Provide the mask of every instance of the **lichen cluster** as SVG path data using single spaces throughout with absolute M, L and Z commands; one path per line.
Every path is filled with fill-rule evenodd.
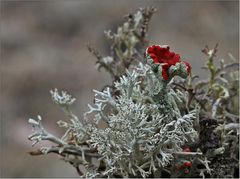
M 181 147 L 187 142 L 194 142 L 197 138 L 197 133 L 193 128 L 192 122 L 197 118 L 197 111 L 193 110 L 183 115 L 180 111 L 175 101 L 177 96 L 178 103 L 183 105 L 185 101 L 181 101 L 182 93 L 177 94 L 169 88 L 167 83 L 162 79 L 158 80 L 157 75 L 152 71 L 151 66 L 141 64 L 134 70 L 121 77 L 119 81 L 115 82 L 114 86 L 119 93 L 115 100 L 112 96 L 108 96 L 106 90 L 104 95 L 97 91 L 99 97 L 95 99 L 97 108 L 99 106 L 108 107 L 108 114 L 101 114 L 104 109 L 96 110 L 91 109 L 90 113 L 95 112 L 95 119 L 102 120 L 106 123 L 107 127 L 103 129 L 94 128 L 89 141 L 93 148 L 97 148 L 98 152 L 102 157 L 106 164 L 107 171 L 104 173 L 111 176 L 115 173 L 119 173 L 123 176 L 127 177 L 132 176 L 140 176 L 145 177 L 155 172 L 160 168 L 167 166 L 173 158 L 173 153 L 182 151 Z M 102 103 L 104 100 L 104 106 Z
M 154 45 L 149 46 L 147 38 L 147 32 L 150 19 L 156 10 L 152 8 L 139 9 L 135 14 L 129 14 L 124 24 L 114 33 L 107 31 L 106 35 L 110 42 L 110 54 L 104 58 L 97 50 L 89 45 L 89 50 L 97 57 L 97 64 L 99 68 L 103 68 L 112 76 L 112 83 L 101 90 L 94 90 L 95 97 L 93 106 L 89 104 L 89 111 L 85 112 L 83 119 L 78 118 L 71 110 L 70 106 L 74 104 L 75 98 L 65 92 L 59 93 L 57 89 L 51 91 L 52 99 L 65 112 L 69 119 L 68 121 L 58 121 L 58 126 L 65 129 L 65 134 L 61 137 L 57 137 L 45 130 L 42 124 L 42 119 L 39 115 L 37 120 L 29 118 L 29 122 L 33 127 L 34 133 L 29 136 L 34 145 L 45 139 L 55 144 L 48 147 L 42 147 L 35 151 L 31 151 L 30 155 L 39 155 L 51 153 L 55 153 L 61 156 L 63 160 L 74 166 L 81 177 L 189 177 L 237 177 L 239 141 L 238 137 L 239 133 L 238 100 L 239 96 L 238 75 L 238 69 L 239 65 L 236 61 L 226 65 L 222 60 L 219 67 L 215 66 L 216 47 L 211 50 L 206 47 L 203 51 L 207 56 L 205 69 L 209 71 L 209 79 L 196 81 L 197 76 L 192 75 L 194 71 L 188 62 L 182 61 L 180 55 L 170 51 L 170 46 Z M 226 164 L 231 166 L 224 170 Z M 175 76 L 181 77 L 176 80 Z

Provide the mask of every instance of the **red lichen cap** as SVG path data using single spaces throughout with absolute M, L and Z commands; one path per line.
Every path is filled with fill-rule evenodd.
M 158 45 L 155 45 L 151 46 L 147 48 L 147 52 L 154 61 L 155 64 L 162 63 L 166 63 L 170 65 L 174 65 L 178 62 L 180 62 L 180 55 L 178 54 L 173 53 L 175 52 L 170 52 L 170 47 L 168 46 L 162 46 L 162 47 Z
M 190 73 L 191 69 L 191 67 L 189 63 L 184 61 L 182 62 L 186 64 L 184 65 L 186 65 L 188 74 Z
M 191 149 L 188 147 L 186 147 L 182 150 L 185 152 L 191 152 Z
M 168 80 L 169 76 L 168 73 L 168 69 L 173 65 L 177 65 L 175 64 L 181 62 L 180 59 L 180 55 L 170 51 L 170 47 L 168 46 L 152 45 L 154 46 L 149 46 L 146 51 L 146 55 L 147 53 L 152 60 L 153 60 L 154 64 L 162 64 L 162 75 L 165 80 Z M 187 62 L 183 62 L 186 66 L 188 74 L 190 73 L 191 67 L 189 63 Z
M 184 162 L 183 166 L 184 165 L 186 167 L 192 167 L 192 163 L 190 162 Z

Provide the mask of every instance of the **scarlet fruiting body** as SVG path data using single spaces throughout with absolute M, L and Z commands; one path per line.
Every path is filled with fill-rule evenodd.
M 170 51 L 170 47 L 168 46 L 166 46 L 154 45 L 147 48 L 146 53 L 152 59 L 154 64 L 160 64 L 162 67 L 162 75 L 165 81 L 169 79 L 168 69 L 172 66 L 176 65 L 178 63 L 182 62 L 186 65 L 186 69 L 188 74 L 190 73 L 191 67 L 189 63 L 187 62 L 181 61 L 180 58 L 181 58 L 180 55 Z
M 191 149 L 189 147 L 185 147 L 183 150 L 183 152 L 191 152 Z
M 190 162 L 184 162 L 183 166 L 184 165 L 186 167 L 191 167 L 192 165 L 192 163 Z

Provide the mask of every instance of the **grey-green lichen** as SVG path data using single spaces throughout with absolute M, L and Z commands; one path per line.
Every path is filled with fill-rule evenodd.
M 62 157 L 64 161 L 75 167 L 80 177 L 175 177 L 230 177 L 237 176 L 234 172 L 239 166 L 239 159 L 237 155 L 239 150 L 239 88 L 238 84 L 239 80 L 239 65 L 236 61 L 226 65 L 222 59 L 219 67 L 214 64 L 217 48 L 211 49 L 207 47 L 203 50 L 207 57 L 205 68 L 209 73 L 209 79 L 194 82 L 197 77 L 190 72 L 190 65 L 186 62 L 180 60 L 180 56 L 169 51 L 169 46 L 152 46 L 148 47 L 147 33 L 149 22 L 156 8 L 141 8 L 134 14 L 129 14 L 125 23 L 114 33 L 107 31 L 106 36 L 110 41 L 110 54 L 104 57 L 89 45 L 89 50 L 96 56 L 98 68 L 103 68 L 112 76 L 112 83 L 101 90 L 93 90 L 95 94 L 94 105 L 89 105 L 89 111 L 85 113 L 82 119 L 76 116 L 71 109 L 76 99 L 64 91 L 60 92 L 56 89 L 51 91 L 52 99 L 63 111 L 68 117 L 69 121 L 58 121 L 57 125 L 65 130 L 64 136 L 58 137 L 47 131 L 43 126 L 43 120 L 39 115 L 36 119 L 28 119 L 33 128 L 33 133 L 28 137 L 34 145 L 44 140 L 50 141 L 53 145 L 40 147 L 37 151 L 30 151 L 30 155 L 38 155 L 54 153 Z M 167 53 L 158 53 L 159 48 Z M 181 77 L 177 80 L 175 76 Z M 234 60 L 231 54 L 230 58 Z
M 107 127 L 103 129 L 95 128 L 92 133 L 88 142 L 95 148 L 96 148 L 106 162 L 107 169 L 106 174 L 110 176 L 115 173 L 121 173 L 121 175 L 126 177 L 133 176 L 140 176 L 145 177 L 161 168 L 166 166 L 171 162 L 174 152 L 182 151 L 181 147 L 187 142 L 191 142 L 197 140 L 197 132 L 194 130 L 192 122 L 198 117 L 198 111 L 194 110 L 190 111 L 186 114 L 182 115 L 175 100 L 175 97 L 181 95 L 174 92 L 169 86 L 169 84 L 162 79 L 157 78 L 155 73 L 149 65 L 140 63 L 137 67 L 120 78 L 120 80 L 114 83 L 114 87 L 119 91 L 119 95 L 114 99 L 109 95 L 101 94 L 100 92 L 96 92 L 99 97 L 100 94 L 101 100 L 96 97 L 96 108 L 108 105 L 110 113 L 106 115 L 101 114 L 102 110 L 95 110 L 91 107 L 90 113 L 94 112 L 96 121 L 102 120 L 106 123 Z M 180 105 L 185 105 L 185 101 L 181 101 Z

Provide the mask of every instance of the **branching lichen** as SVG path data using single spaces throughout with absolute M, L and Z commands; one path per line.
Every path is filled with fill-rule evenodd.
M 147 57 L 147 64 L 144 65 L 140 63 L 135 70 L 127 71 L 127 74 L 120 77 L 120 80 L 115 82 L 113 88 L 120 92 L 112 104 L 110 111 L 115 111 L 102 118 L 107 123 L 107 127 L 103 129 L 96 128 L 92 133 L 88 142 L 103 156 L 102 160 L 106 161 L 106 167 L 109 169 L 108 176 L 112 176 L 116 173 L 119 173 L 123 176 L 140 176 L 145 177 L 154 172 L 170 164 L 174 152 L 182 151 L 181 146 L 188 142 L 195 141 L 198 133 L 194 130 L 192 122 L 197 118 L 197 110 L 193 110 L 186 114 L 182 115 L 174 99 L 177 94 L 173 91 L 170 92 L 169 81 L 176 75 L 187 77 L 188 71 L 188 67 L 185 63 L 179 62 L 173 65 L 166 71 L 170 77 L 166 81 L 161 74 L 162 63 L 152 65 L 152 61 Z M 91 106 L 89 113 L 95 112 L 95 116 L 102 116 L 102 110 L 93 110 Z M 107 100 L 95 100 L 97 105 L 102 106 Z M 106 97 L 105 93 L 96 92 L 97 96 L 101 96 L 102 99 Z M 165 62 L 171 63 L 172 58 Z M 107 99 L 114 100 L 107 95 Z M 156 66 L 159 70 L 155 70 Z
M 33 133 L 28 137 L 34 145 L 44 140 L 51 141 L 53 145 L 29 152 L 32 155 L 39 155 L 53 153 L 60 155 L 64 161 L 69 163 L 75 168 L 81 177 L 163 177 L 233 177 L 237 175 L 233 172 L 238 167 L 239 121 L 238 100 L 239 96 L 238 75 L 239 64 L 235 61 L 226 65 L 222 59 L 218 68 L 214 62 L 217 50 L 217 46 L 211 50 L 207 47 L 202 51 L 208 56 L 205 68 L 209 73 L 209 79 L 194 82 L 198 77 L 192 74 L 190 64 L 181 60 L 180 55 L 170 51 L 170 47 L 165 45 L 158 45 L 148 46 L 147 33 L 149 22 L 155 10 L 154 8 L 139 9 L 135 14 L 129 14 L 125 23 L 114 33 L 106 31 L 106 36 L 110 41 L 110 55 L 104 57 L 93 47 L 89 46 L 89 50 L 96 56 L 98 68 L 104 68 L 112 77 L 112 84 L 99 91 L 93 90 L 95 94 L 94 105 L 89 105 L 89 111 L 85 112 L 83 119 L 78 118 L 70 109 L 76 99 L 64 91 L 59 93 L 57 89 L 50 91 L 54 102 L 60 107 L 69 118 L 69 121 L 57 121 L 58 126 L 65 129 L 64 135 L 60 137 L 55 136 L 44 129 L 41 117 L 37 119 L 28 119 L 33 128 Z M 226 173 L 222 174 L 221 167 L 228 168 Z M 180 77 L 177 81 L 175 76 Z M 232 161 L 227 163 L 223 160 Z M 234 60 L 231 54 L 230 58 Z

